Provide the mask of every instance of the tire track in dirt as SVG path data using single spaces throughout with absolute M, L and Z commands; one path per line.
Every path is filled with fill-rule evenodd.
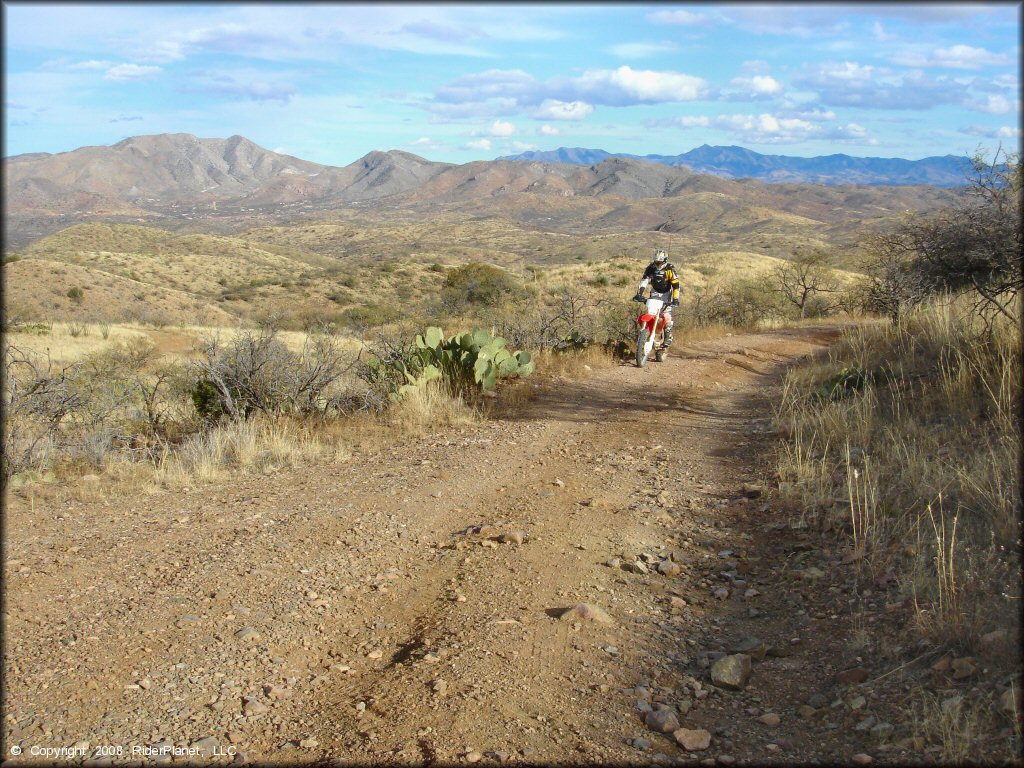
M 747 335 L 706 342 L 644 369 L 624 366 L 543 392 L 515 418 L 435 435 L 328 469 L 314 467 L 116 504 L 70 502 L 60 509 L 13 499 L 8 509 L 7 574 L 6 743 L 192 743 L 207 736 L 270 763 L 338 757 L 353 761 L 451 762 L 473 749 L 537 761 L 635 761 L 643 758 L 624 739 L 642 731 L 626 691 L 689 653 L 687 623 L 706 622 L 694 603 L 688 618 L 664 609 L 669 590 L 690 595 L 687 582 L 605 567 L 607 558 L 684 550 L 697 557 L 704 529 L 691 518 L 708 516 L 750 470 L 748 438 L 751 395 L 782 362 L 817 350 L 833 331 L 823 327 Z M 548 614 L 579 602 L 602 605 L 616 623 L 576 626 Z M 497 544 L 484 534 L 459 533 L 482 524 L 528 532 L 524 544 Z M 259 631 L 259 639 L 243 644 L 234 634 L 247 625 Z M 242 708 L 247 695 L 267 709 L 249 715 Z M 638 458 L 647 450 L 655 457 L 650 466 Z

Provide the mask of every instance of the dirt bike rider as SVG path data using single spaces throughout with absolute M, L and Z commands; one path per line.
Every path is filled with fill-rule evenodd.
M 665 251 L 659 249 L 655 254 L 653 260 L 645 270 L 634 300 L 641 302 L 645 301 L 643 294 L 645 289 L 650 286 L 652 290 L 651 297 L 662 299 L 665 303 L 663 313 L 665 324 L 664 346 L 669 347 L 672 342 L 672 329 L 674 322 L 671 313 L 671 308 L 679 306 L 679 293 L 680 285 L 676 270 L 668 260 L 668 256 Z

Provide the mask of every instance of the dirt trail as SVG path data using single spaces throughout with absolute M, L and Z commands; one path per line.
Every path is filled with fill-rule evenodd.
M 786 585 L 787 557 L 811 548 L 770 499 L 746 499 L 742 484 L 761 482 L 770 449 L 768 395 L 787 361 L 821 350 L 836 329 L 821 327 L 728 337 L 674 350 L 666 363 L 618 367 L 544 391 L 516 417 L 434 435 L 348 462 L 117 502 L 69 502 L 59 507 L 9 498 L 6 516 L 5 759 L 17 745 L 26 760 L 36 748 L 105 747 L 138 761 L 145 746 L 156 759 L 182 761 L 191 747 L 213 760 L 397 762 L 639 762 L 685 760 L 847 760 L 870 745 L 869 734 L 841 728 L 826 717 L 803 721 L 796 710 L 841 668 L 834 636 L 818 628 L 837 617 L 833 607 L 808 610 Z M 752 635 L 771 648 L 742 692 L 719 689 L 709 682 L 708 663 Z M 680 726 L 712 732 L 711 748 L 692 754 L 644 724 L 641 711 L 661 703 L 675 707 Z M 610 624 L 558 619 L 560 610 L 585 602 L 607 611 Z M 776 727 L 757 720 L 764 711 L 781 715 Z

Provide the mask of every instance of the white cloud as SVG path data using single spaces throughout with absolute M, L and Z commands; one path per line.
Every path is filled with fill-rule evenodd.
M 783 87 L 781 83 L 770 76 L 764 75 L 756 75 L 752 77 L 742 77 L 734 78 L 731 82 L 732 85 L 742 88 L 745 92 L 755 96 L 770 96 L 782 93 Z
M 122 64 L 111 67 L 104 76 L 104 79 L 115 81 L 128 81 L 144 79 L 152 76 L 162 71 L 161 67 L 155 66 L 146 66 L 134 64 Z
M 689 116 L 680 118 L 675 121 L 678 126 L 685 128 L 698 127 L 709 127 L 711 124 L 711 119 L 706 116 Z
M 939 49 L 935 51 L 934 58 L 936 66 L 944 66 L 953 68 L 976 69 L 988 66 L 998 66 L 1009 65 L 1013 62 L 1009 56 L 993 53 L 984 49 L 960 44 L 947 49 Z
M 489 139 L 480 139 L 467 142 L 466 147 L 475 150 L 487 151 L 491 150 L 492 144 Z
M 796 88 L 813 93 L 820 104 L 832 106 L 847 106 L 872 109 L 925 110 L 946 104 L 960 104 L 968 97 L 967 85 L 945 76 L 934 77 L 917 70 L 900 73 L 888 69 L 846 61 L 841 63 L 830 62 L 822 64 L 793 78 L 793 84 Z
M 645 43 L 641 42 L 633 43 L 624 43 L 615 45 L 609 50 L 617 57 L 630 59 L 645 58 L 674 51 L 678 47 L 673 43 L 668 41 L 656 43 Z
M 1013 60 L 1008 56 L 991 52 L 984 49 L 961 44 L 957 44 L 949 48 L 935 50 L 930 54 L 909 50 L 900 52 L 893 57 L 893 62 L 905 66 L 964 69 L 979 69 L 989 66 L 1009 66 Z
M 557 127 L 551 126 L 547 124 L 544 124 L 537 129 L 537 133 L 540 135 L 549 136 L 559 135 L 560 131 Z
M 516 141 L 511 142 L 511 147 L 516 150 L 520 152 L 537 149 L 537 145 L 534 144 Z
M 723 7 L 721 11 L 726 20 L 752 33 L 805 38 L 817 38 L 838 34 L 850 26 L 843 9 L 832 10 L 826 6 L 805 4 L 791 5 L 767 4 L 746 4 Z
M 496 120 L 492 125 L 490 129 L 490 135 L 496 137 L 506 137 L 510 136 L 516 132 L 516 128 L 513 124 Z
M 972 100 L 967 101 L 964 106 L 977 111 L 998 115 L 1008 114 L 1014 111 L 1014 103 L 1009 99 L 1002 95 L 995 95 L 989 94 L 984 101 Z M 1019 100 L 1016 107 L 1019 111 Z
M 975 125 L 961 128 L 959 132 L 969 135 L 979 136 L 994 139 L 1021 139 L 1024 133 L 1020 127 L 1010 126 L 1003 126 L 996 129 Z
M 594 107 L 582 101 L 565 102 L 547 98 L 532 114 L 533 118 L 569 121 L 576 121 L 584 119 L 594 111 Z
M 697 26 L 705 24 L 709 22 L 710 18 L 706 15 L 683 10 L 676 10 L 674 11 L 660 11 L 648 14 L 646 18 L 651 22 L 657 24 L 691 26 Z
M 601 103 L 611 105 L 689 101 L 698 99 L 708 94 L 708 83 L 701 78 L 673 71 L 636 70 L 624 65 L 614 70 L 587 70 L 582 76 L 570 82 L 582 93 L 596 95 L 601 100 L 591 99 Z
M 688 101 L 712 96 L 712 92 L 706 81 L 701 78 L 674 71 L 637 70 L 625 65 L 615 69 L 591 69 L 576 77 L 554 77 L 541 82 L 522 70 L 492 70 L 462 76 L 438 88 L 431 98 L 422 100 L 423 107 L 440 118 L 456 119 L 506 116 L 525 112 L 540 120 L 580 120 L 589 115 L 597 104 L 621 107 L 636 105 Z
M 681 117 L 668 121 L 669 125 L 680 128 L 711 128 L 721 130 L 739 137 L 744 143 L 765 144 L 793 144 L 809 140 L 822 139 L 841 141 L 862 141 L 868 138 L 866 128 L 856 123 L 841 125 L 824 125 L 820 121 L 762 113 L 758 115 L 747 115 L 743 114 Z M 655 124 L 665 125 L 664 121 Z
M 299 91 L 288 79 L 291 73 L 286 71 L 266 72 L 253 68 L 236 69 L 197 70 L 190 73 L 189 84 L 179 88 L 183 92 L 202 92 L 230 97 L 236 97 L 259 102 L 276 101 L 287 104 Z
M 898 38 L 896 35 L 887 32 L 881 22 L 875 21 L 872 28 L 874 39 L 880 42 L 890 42 Z
M 102 70 L 107 69 L 113 66 L 113 62 L 107 61 L 93 60 L 89 60 L 76 63 L 68 66 L 68 69 L 77 71 L 84 70 Z

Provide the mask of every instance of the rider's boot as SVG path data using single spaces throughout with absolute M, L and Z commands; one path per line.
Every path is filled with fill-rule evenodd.
M 671 345 L 673 340 L 672 331 L 672 327 L 666 327 L 664 332 L 663 347 L 667 348 Z

